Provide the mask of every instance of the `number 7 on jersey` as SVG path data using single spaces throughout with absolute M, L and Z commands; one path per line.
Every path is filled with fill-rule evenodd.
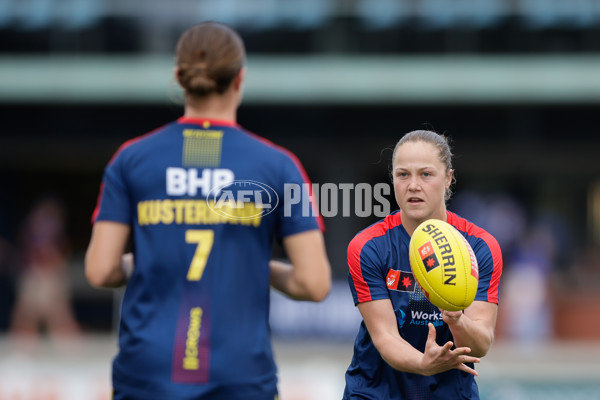
M 187 275 L 187 280 L 192 281 L 199 281 L 202 277 L 209 256 L 214 242 L 214 230 L 187 230 L 185 239 L 186 243 L 197 244 L 196 250 L 191 262 Z

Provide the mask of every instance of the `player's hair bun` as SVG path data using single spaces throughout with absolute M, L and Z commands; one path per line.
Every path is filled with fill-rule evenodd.
M 187 92 L 202 96 L 211 93 L 217 89 L 217 82 L 209 76 L 209 72 L 205 64 L 199 64 L 201 63 L 191 66 L 187 64 L 180 64 L 178 72 L 178 77 L 182 86 Z
M 183 33 L 177 45 L 177 54 L 178 80 L 186 93 L 198 96 L 204 96 L 214 93 L 224 93 L 230 86 L 245 64 L 245 50 L 242 40 L 236 32 L 223 24 L 212 22 L 206 22 L 195 26 Z

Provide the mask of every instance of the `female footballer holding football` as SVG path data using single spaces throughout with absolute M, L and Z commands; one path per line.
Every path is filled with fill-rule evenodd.
M 105 169 L 90 242 L 86 256 L 86 276 L 92 285 L 100 287 L 127 285 L 123 300 L 119 333 L 119 352 L 114 360 L 112 377 L 115 400 L 180 400 L 187 399 L 272 400 L 277 398 L 277 378 L 268 325 L 270 285 L 295 299 L 318 301 L 324 299 L 330 289 L 330 266 L 325 250 L 320 218 L 303 214 L 301 206 L 288 208 L 267 202 L 268 197 L 283 199 L 285 184 L 307 184 L 307 177 L 297 158 L 286 150 L 243 129 L 236 121 L 236 112 L 241 100 L 245 68 L 245 53 L 242 41 L 236 32 L 221 23 L 207 22 L 188 29 L 178 40 L 175 76 L 185 92 L 185 105 L 183 117 L 121 146 Z M 292 264 L 270 261 L 273 239 L 281 241 Z M 131 237 L 133 252 L 123 255 Z
M 446 209 L 446 205 L 454 178 L 451 149 L 445 136 L 429 131 L 413 131 L 403 136 L 394 149 L 392 159 L 392 177 L 396 200 L 400 209 L 357 234 L 348 246 L 349 282 L 354 301 L 363 318 L 354 347 L 354 355 L 346 374 L 346 386 L 343 399 L 401 400 L 406 399 L 479 399 L 474 366 L 488 352 L 493 342 L 497 313 L 498 291 L 502 268 L 502 258 L 499 244 L 489 233 Z M 416 283 L 410 268 L 408 250 L 411 235 L 420 223 L 431 218 L 445 221 L 457 228 L 473 248 L 478 262 L 480 275 L 478 290 L 474 302 L 463 311 L 450 312 L 438 309 L 427 300 Z

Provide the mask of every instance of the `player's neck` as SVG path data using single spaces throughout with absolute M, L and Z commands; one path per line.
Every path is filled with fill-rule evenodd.
M 199 98 L 188 98 L 184 110 L 184 116 L 188 118 L 210 119 L 237 122 L 237 103 L 228 96 L 210 96 L 210 97 L 198 99 Z
M 429 219 L 438 219 L 447 222 L 447 212 L 445 208 L 436 213 L 431 214 L 426 216 L 421 216 L 416 218 L 412 216 L 408 213 L 401 211 L 401 216 L 402 224 L 410 237 L 418 226 L 423 222 Z
M 194 110 L 196 109 L 188 110 L 187 107 L 184 113 L 184 117 L 188 118 L 199 119 L 204 119 L 224 121 L 228 121 L 236 123 L 236 115 L 235 111 L 233 112 L 211 112 L 207 110 Z

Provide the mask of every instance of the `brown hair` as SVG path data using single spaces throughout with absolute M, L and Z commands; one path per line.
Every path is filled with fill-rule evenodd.
M 188 29 L 181 35 L 176 48 L 178 73 L 177 77 L 181 85 L 188 94 L 199 96 L 205 96 L 215 92 L 224 93 L 245 64 L 245 49 L 242 39 L 234 30 L 223 24 L 215 22 L 204 22 Z
M 432 131 L 424 130 L 415 130 L 404 135 L 397 143 L 393 151 L 392 158 L 392 163 L 393 163 L 397 149 L 403 144 L 409 142 L 422 142 L 429 143 L 435 146 L 439 151 L 438 155 L 440 160 L 445 166 L 446 174 L 448 174 L 452 169 L 452 158 L 453 156 L 450 145 L 450 138 Z M 452 194 L 451 185 L 445 193 L 445 201 L 449 200 Z M 451 184 L 455 182 L 455 176 L 453 175 Z

